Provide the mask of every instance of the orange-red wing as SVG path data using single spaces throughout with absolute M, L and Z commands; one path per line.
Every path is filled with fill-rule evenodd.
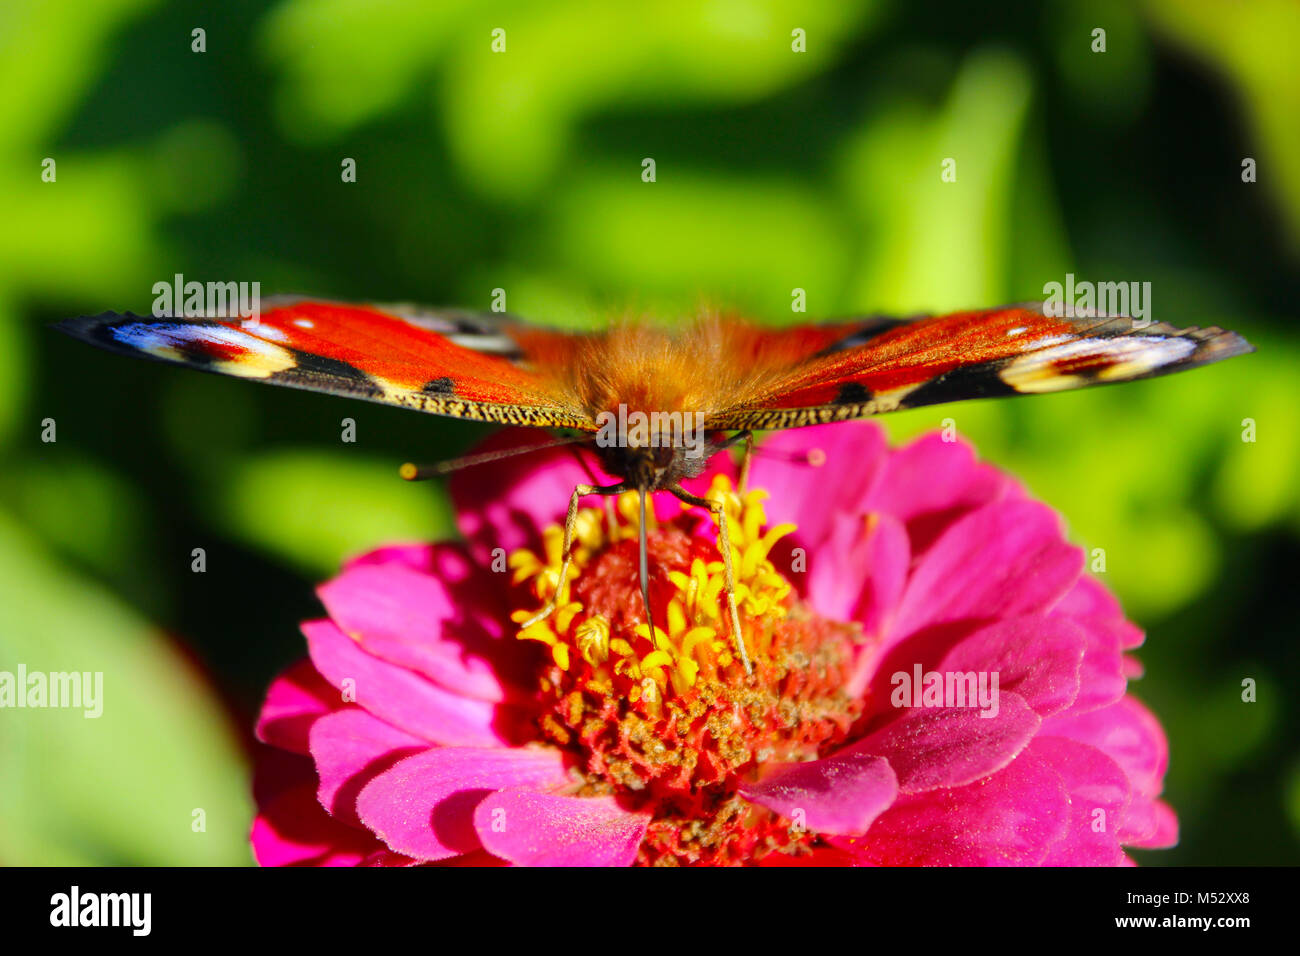
M 774 332 L 772 348 L 791 348 L 791 343 L 807 342 L 806 356 L 792 365 L 789 374 L 743 402 L 710 417 L 707 425 L 719 429 L 783 428 L 867 416 L 900 409 L 973 398 L 1051 392 L 1151 377 L 1201 365 L 1254 350 L 1241 336 L 1215 328 L 1177 329 L 1161 323 L 1142 324 L 1130 318 L 1087 315 L 1056 317 L 1046 316 L 1039 304 L 1030 304 L 907 320 L 872 319 L 828 326 L 810 326 Z M 827 329 L 836 332 L 827 344 Z
M 520 364 L 523 354 L 512 332 L 519 324 L 491 314 L 422 310 L 401 306 L 366 306 L 306 300 L 271 299 L 256 319 L 159 318 L 112 314 L 66 320 L 58 326 L 71 335 L 110 350 L 279 385 L 348 396 L 460 418 L 523 425 L 596 430 L 589 415 L 563 398 L 550 383 Z M 529 336 L 561 334 L 529 327 Z

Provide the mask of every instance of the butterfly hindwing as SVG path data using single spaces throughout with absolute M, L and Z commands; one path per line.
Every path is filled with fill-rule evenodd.
M 279 298 L 269 300 L 256 319 L 157 318 L 109 313 L 67 320 L 57 327 L 71 335 L 111 351 L 138 355 L 227 375 L 325 393 L 343 395 L 460 418 L 511 424 L 595 430 L 588 413 L 572 405 L 546 380 L 518 362 L 522 356 L 512 333 L 520 325 L 499 315 L 417 309 L 409 306 L 368 306 Z M 528 326 L 529 336 L 563 334 Z
M 1043 393 L 1141 379 L 1201 365 L 1254 350 L 1241 336 L 1215 328 L 1178 329 L 1157 322 L 1143 326 L 1130 318 L 1081 314 L 1069 317 L 1049 317 L 1037 303 L 909 320 L 868 319 L 861 322 L 789 329 L 771 333 L 810 343 L 806 357 L 792 366 L 789 374 L 743 405 L 711 415 L 708 426 L 720 429 L 762 429 L 790 427 L 862 417 L 896 410 L 974 398 Z M 826 345 L 826 329 L 844 333 Z

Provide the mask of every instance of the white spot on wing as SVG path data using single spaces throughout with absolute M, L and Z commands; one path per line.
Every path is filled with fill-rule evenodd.
M 267 324 L 256 324 L 244 327 L 254 331 L 258 337 L 265 339 L 269 339 L 276 342 L 285 342 L 288 337 L 284 331 Z
M 111 333 L 115 339 L 132 348 L 171 361 L 192 361 L 204 355 L 202 345 L 216 343 L 238 350 L 238 358 L 214 363 L 221 372 L 242 377 L 264 378 L 295 365 L 295 360 L 289 351 L 238 329 L 210 323 L 171 323 L 163 324 L 138 323 L 111 328 Z
M 1147 336 L 1134 336 L 1126 338 L 1085 338 L 1048 346 L 1015 359 L 1001 370 L 1000 375 L 1003 381 L 1018 391 L 1036 393 L 1058 391 L 1078 387 L 1090 381 L 1121 381 L 1135 378 L 1190 356 L 1197 347 L 1195 340 L 1181 337 Z M 1081 369 L 1076 373 L 1055 368 L 1058 363 L 1072 364 L 1089 359 L 1098 359 L 1098 367 Z
M 475 334 L 464 335 L 460 334 L 447 335 L 448 340 L 454 344 L 478 352 L 488 354 L 509 354 L 518 350 L 520 346 L 512 339 L 503 335 Z

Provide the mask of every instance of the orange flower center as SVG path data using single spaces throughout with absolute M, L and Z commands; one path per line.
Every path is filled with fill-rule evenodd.
M 654 816 L 637 862 L 648 864 L 746 863 L 776 851 L 798 853 L 810 846 L 813 836 L 744 801 L 735 791 L 763 764 L 816 759 L 844 740 L 862 705 L 845 694 L 852 644 L 860 638 L 857 626 L 821 618 L 799 601 L 788 579 L 771 563 L 772 548 L 794 525 L 766 528 L 762 490 L 738 495 L 724 476 L 718 476 L 707 496 L 727 509 L 740 622 L 754 672 L 747 678 L 735 652 L 726 603 L 724 564 L 715 542 L 694 532 L 697 516 L 687 513 L 662 524 L 651 519 L 647 532 L 654 635 L 647 626 L 638 582 L 638 513 L 635 493 L 578 513 L 572 562 L 554 614 L 519 631 L 519 639 L 539 641 L 549 647 L 549 659 L 538 677 L 543 710 L 538 721 L 541 737 L 578 755 L 585 775 L 580 794 L 613 793 Z M 523 549 L 509 559 L 523 604 L 512 618 L 525 623 L 556 594 L 562 556 L 563 530 L 546 528 L 542 556 Z

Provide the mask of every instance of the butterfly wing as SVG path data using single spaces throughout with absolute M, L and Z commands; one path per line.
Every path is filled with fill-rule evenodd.
M 564 396 L 550 381 L 530 369 L 518 338 L 525 329 L 531 340 L 564 335 L 493 314 L 427 310 L 409 306 L 368 306 L 276 297 L 267 301 L 256 319 L 159 318 L 109 313 L 66 320 L 56 326 L 72 336 L 108 350 L 279 385 L 364 399 L 459 418 L 519 425 L 596 430 L 590 415 Z
M 716 429 L 765 429 L 793 427 L 868 416 L 890 411 L 973 398 L 1052 392 L 1152 377 L 1202 365 L 1254 350 L 1240 335 L 1215 328 L 1177 329 L 1158 322 L 1139 328 L 1132 318 L 1093 315 L 1047 316 L 1039 303 L 905 320 L 874 318 L 861 321 L 774 331 L 771 347 L 794 355 L 789 372 L 743 403 L 712 415 L 706 425 Z

